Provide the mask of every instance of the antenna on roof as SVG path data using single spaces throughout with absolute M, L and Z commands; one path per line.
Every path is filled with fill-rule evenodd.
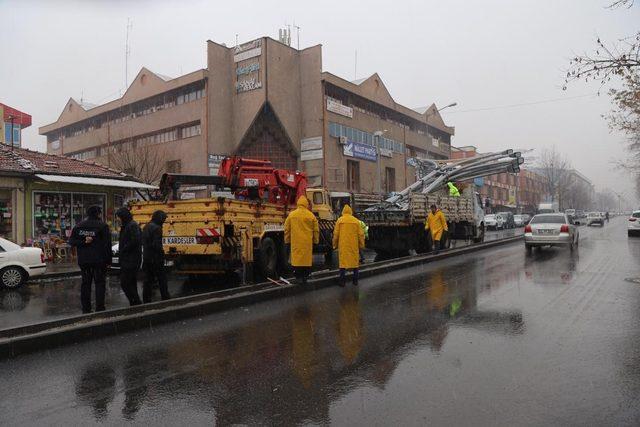
M 286 28 L 282 29 L 279 29 L 279 42 L 280 42 L 288 46 L 292 45 L 291 44 L 291 32 L 290 25 L 285 24 Z
M 299 51 L 300 47 L 300 26 L 298 26 L 295 24 L 295 20 L 294 19 L 293 26 L 296 30 L 297 34 L 297 48 Z
M 235 39 L 235 48 L 239 47 L 238 46 L 238 35 L 236 32 Z
M 125 52 L 125 91 L 128 86 L 128 62 L 130 54 L 129 35 L 133 25 L 131 20 L 127 17 L 126 35 Z

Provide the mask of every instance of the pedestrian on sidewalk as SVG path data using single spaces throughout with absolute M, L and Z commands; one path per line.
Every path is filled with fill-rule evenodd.
M 153 285 L 157 281 L 162 300 L 167 300 L 171 298 L 168 289 L 167 276 L 164 264 L 163 235 L 163 225 L 168 215 L 163 210 L 156 210 L 152 215 L 151 221 L 144 226 L 142 233 L 143 259 L 143 271 L 144 275 L 143 288 L 143 302 L 147 303 L 151 302 L 153 294 Z
M 341 287 L 345 287 L 346 275 L 346 270 L 349 269 L 353 270 L 353 285 L 358 286 L 360 250 L 364 248 L 365 244 L 365 235 L 362 227 L 360 221 L 353 216 L 351 206 L 345 205 L 342 211 L 342 215 L 336 222 L 333 233 L 333 248 L 338 250 L 340 275 L 339 284 Z
M 119 219 L 121 224 L 119 236 L 118 248 L 120 268 L 120 285 L 131 306 L 137 305 L 141 304 L 137 286 L 137 278 L 142 260 L 142 249 L 141 230 L 137 222 L 133 220 L 130 210 L 126 207 L 122 207 L 115 213 Z
M 285 244 L 290 244 L 290 250 L 291 254 L 290 259 L 291 264 L 294 269 L 294 274 L 296 278 L 301 284 L 306 285 L 310 274 L 312 265 L 313 244 L 319 244 L 319 227 L 318 220 L 309 209 L 309 204 L 306 196 L 300 196 L 297 202 L 297 208 L 288 215 L 284 225 L 285 231 Z
M 112 255 L 111 244 L 111 235 L 109 227 L 102 219 L 102 208 L 98 206 L 92 206 L 87 209 L 87 218 L 77 224 L 73 229 L 68 243 L 77 249 L 78 264 L 81 270 L 82 279 L 81 288 L 81 304 L 83 313 L 90 313 L 92 309 L 91 295 L 92 291 L 92 283 L 95 283 L 95 292 L 96 312 L 105 310 L 105 293 L 106 271 L 111 262 Z
M 429 213 L 425 223 L 425 232 L 430 232 L 433 246 L 433 251 L 437 254 L 440 249 L 443 249 L 441 245 L 441 241 L 444 233 L 448 231 L 448 227 L 444 213 L 434 204 L 432 204 L 430 213 Z

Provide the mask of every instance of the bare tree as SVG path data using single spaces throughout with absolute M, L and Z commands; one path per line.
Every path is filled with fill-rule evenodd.
M 545 178 L 545 182 L 547 186 L 547 193 L 550 195 L 552 202 L 559 202 L 561 205 L 569 192 L 571 181 L 570 176 L 571 166 L 567 158 L 553 147 L 552 149 L 546 149 L 541 151 L 538 157 L 536 171 Z
M 157 185 L 165 171 L 166 167 L 166 154 L 165 149 L 155 145 L 146 145 L 131 147 L 119 146 L 111 147 L 109 154 L 112 167 L 122 171 L 139 179 L 146 184 Z

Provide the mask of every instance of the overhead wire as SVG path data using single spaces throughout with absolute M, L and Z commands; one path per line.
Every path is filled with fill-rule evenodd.
M 488 111 L 502 109 L 515 108 L 548 103 L 559 102 L 571 100 L 581 98 L 590 97 L 599 95 L 597 91 L 594 93 L 586 94 L 569 97 L 565 97 L 542 100 L 523 103 L 502 105 L 503 106 L 487 107 L 464 110 L 452 110 L 444 111 L 440 114 L 444 115 L 462 113 Z

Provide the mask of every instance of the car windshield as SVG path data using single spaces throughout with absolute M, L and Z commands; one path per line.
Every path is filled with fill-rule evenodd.
M 565 222 L 565 217 L 562 215 L 537 215 L 532 219 L 530 223 L 533 224 L 564 224 Z
M 640 211 L 635 211 L 637 212 L 633 212 L 632 217 L 636 218 L 640 218 Z

